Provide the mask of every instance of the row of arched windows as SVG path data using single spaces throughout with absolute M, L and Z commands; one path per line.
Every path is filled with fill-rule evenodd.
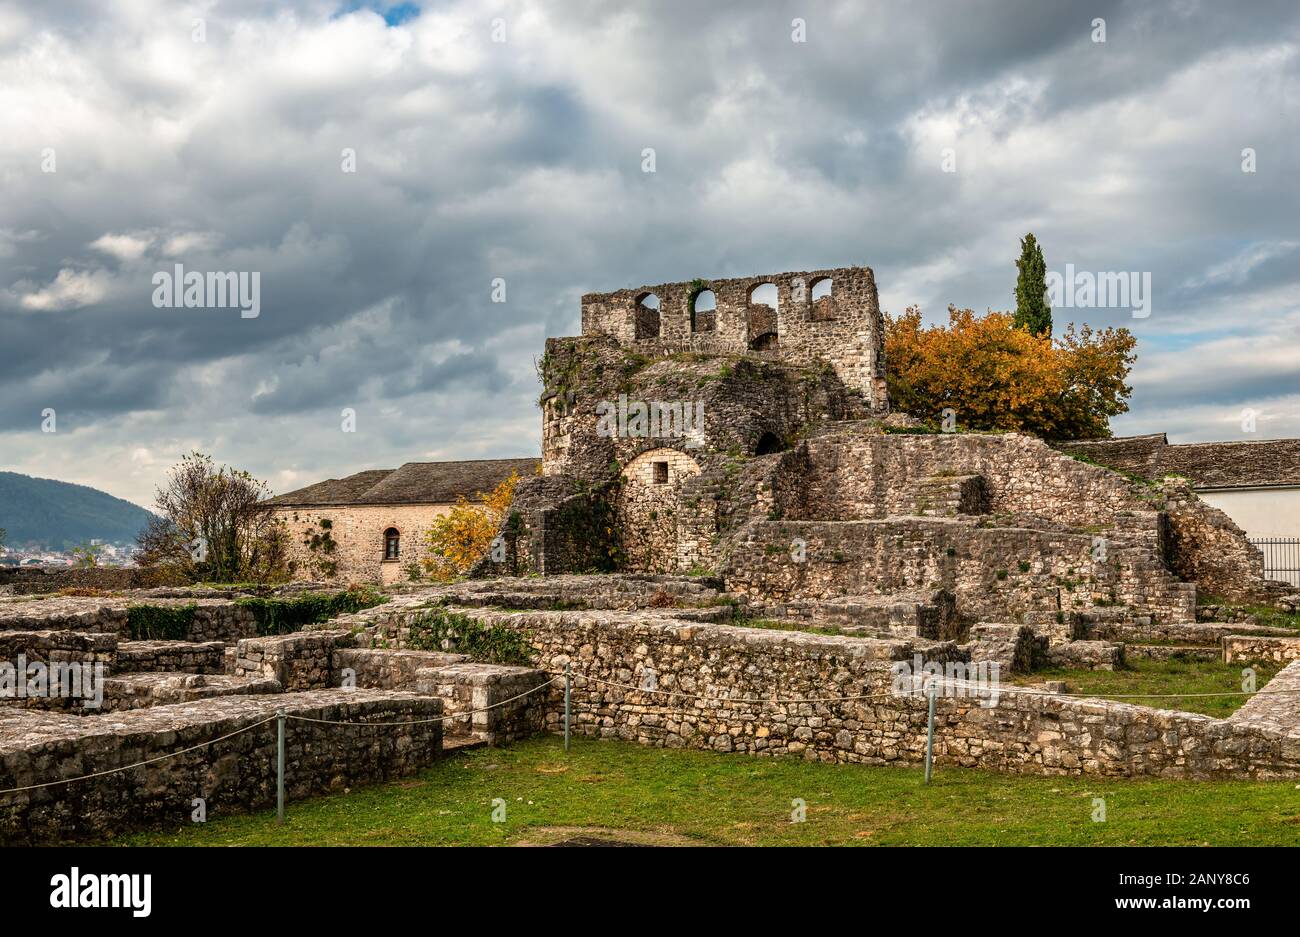
M 705 288 L 694 294 L 689 303 L 689 314 L 692 333 L 714 331 L 716 324 L 717 297 L 713 290 Z M 636 338 L 658 338 L 660 329 L 659 313 L 660 301 L 656 294 L 650 292 L 641 295 L 637 300 Z M 778 289 L 775 283 L 767 282 L 754 286 L 749 293 L 748 302 L 750 306 L 767 306 L 776 314 L 778 307 Z M 810 300 L 815 306 L 819 300 L 832 294 L 833 282 L 831 277 L 820 277 L 811 283 Z M 768 333 L 753 338 L 751 345 L 763 338 L 766 343 Z M 771 332 L 771 340 L 775 340 L 775 333 Z

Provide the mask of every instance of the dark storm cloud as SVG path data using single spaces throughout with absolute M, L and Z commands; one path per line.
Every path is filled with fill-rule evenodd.
M 178 451 L 198 445 L 286 486 L 413 458 L 525 455 L 538 447 L 534 361 L 545 335 L 576 331 L 581 293 L 657 281 L 862 263 L 873 265 L 888 310 L 916 302 L 935 320 L 947 305 L 1008 307 L 1019 237 L 1031 229 L 1044 241 L 1049 267 L 1152 272 L 1157 306 L 1146 321 L 1121 310 L 1058 310 L 1058 318 L 1132 327 L 1141 340 L 1133 411 L 1116 430 L 1215 435 L 1219 410 L 1262 401 L 1272 435 L 1300 434 L 1298 375 L 1276 352 L 1296 343 L 1297 105 L 1300 101 L 1300 9 L 1294 4 L 988 2 L 888 4 L 610 3 L 429 3 L 395 29 L 378 13 L 337 2 L 102 5 L 25 3 L 0 16 L 0 432 L 9 467 L 60 475 L 143 499 Z M 260 272 L 261 315 L 243 320 L 235 309 L 155 309 L 150 277 L 180 261 L 188 269 Z M 56 407 L 77 444 L 34 437 L 45 406 Z M 355 437 L 338 432 L 342 407 L 361 413 Z M 1257 149 L 1258 173 L 1240 172 L 1242 148 Z M 44 148 L 56 150 L 58 173 L 40 172 Z M 503 18 L 508 42 L 490 42 L 491 19 Z M 806 20 L 807 43 L 791 42 L 792 18 Z M 953 148 L 959 172 L 940 171 L 941 150 Z M 657 173 L 641 172 L 643 148 L 655 148 Z M 1106 19 L 1106 43 L 1090 40 L 1095 17 Z M 356 150 L 357 173 L 341 172 L 344 149 Z M 493 279 L 506 281 L 507 302 L 492 302 Z M 203 19 L 205 42 L 193 42 L 194 19 Z

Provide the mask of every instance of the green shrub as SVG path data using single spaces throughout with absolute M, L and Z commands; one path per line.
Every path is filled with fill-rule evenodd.
M 323 622 L 341 615 L 372 607 L 387 601 L 385 596 L 369 588 L 359 588 L 333 593 L 313 592 L 290 598 L 247 597 L 237 600 L 237 604 L 251 609 L 256 619 L 258 636 L 276 635 L 297 632 L 308 625 Z
M 182 641 L 188 638 L 198 605 L 192 603 L 181 606 L 133 605 L 127 609 L 130 636 L 132 640 L 175 640 Z
M 486 625 L 465 615 L 434 607 L 412 621 L 406 645 L 409 649 L 460 653 L 468 655 L 474 662 L 516 665 L 530 664 L 531 648 L 523 634 L 503 625 Z

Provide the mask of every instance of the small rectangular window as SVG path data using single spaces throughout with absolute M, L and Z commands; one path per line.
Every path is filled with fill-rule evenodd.
M 666 461 L 657 461 L 652 463 L 653 467 L 653 484 L 667 484 L 669 479 L 668 464 Z

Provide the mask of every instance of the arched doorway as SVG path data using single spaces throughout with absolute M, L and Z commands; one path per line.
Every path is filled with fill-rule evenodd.
M 623 569 L 635 572 L 675 572 L 677 566 L 678 526 L 682 486 L 701 471 L 699 464 L 689 455 L 680 450 L 664 447 L 643 452 L 624 467 L 618 498 L 618 520 L 623 552 Z

